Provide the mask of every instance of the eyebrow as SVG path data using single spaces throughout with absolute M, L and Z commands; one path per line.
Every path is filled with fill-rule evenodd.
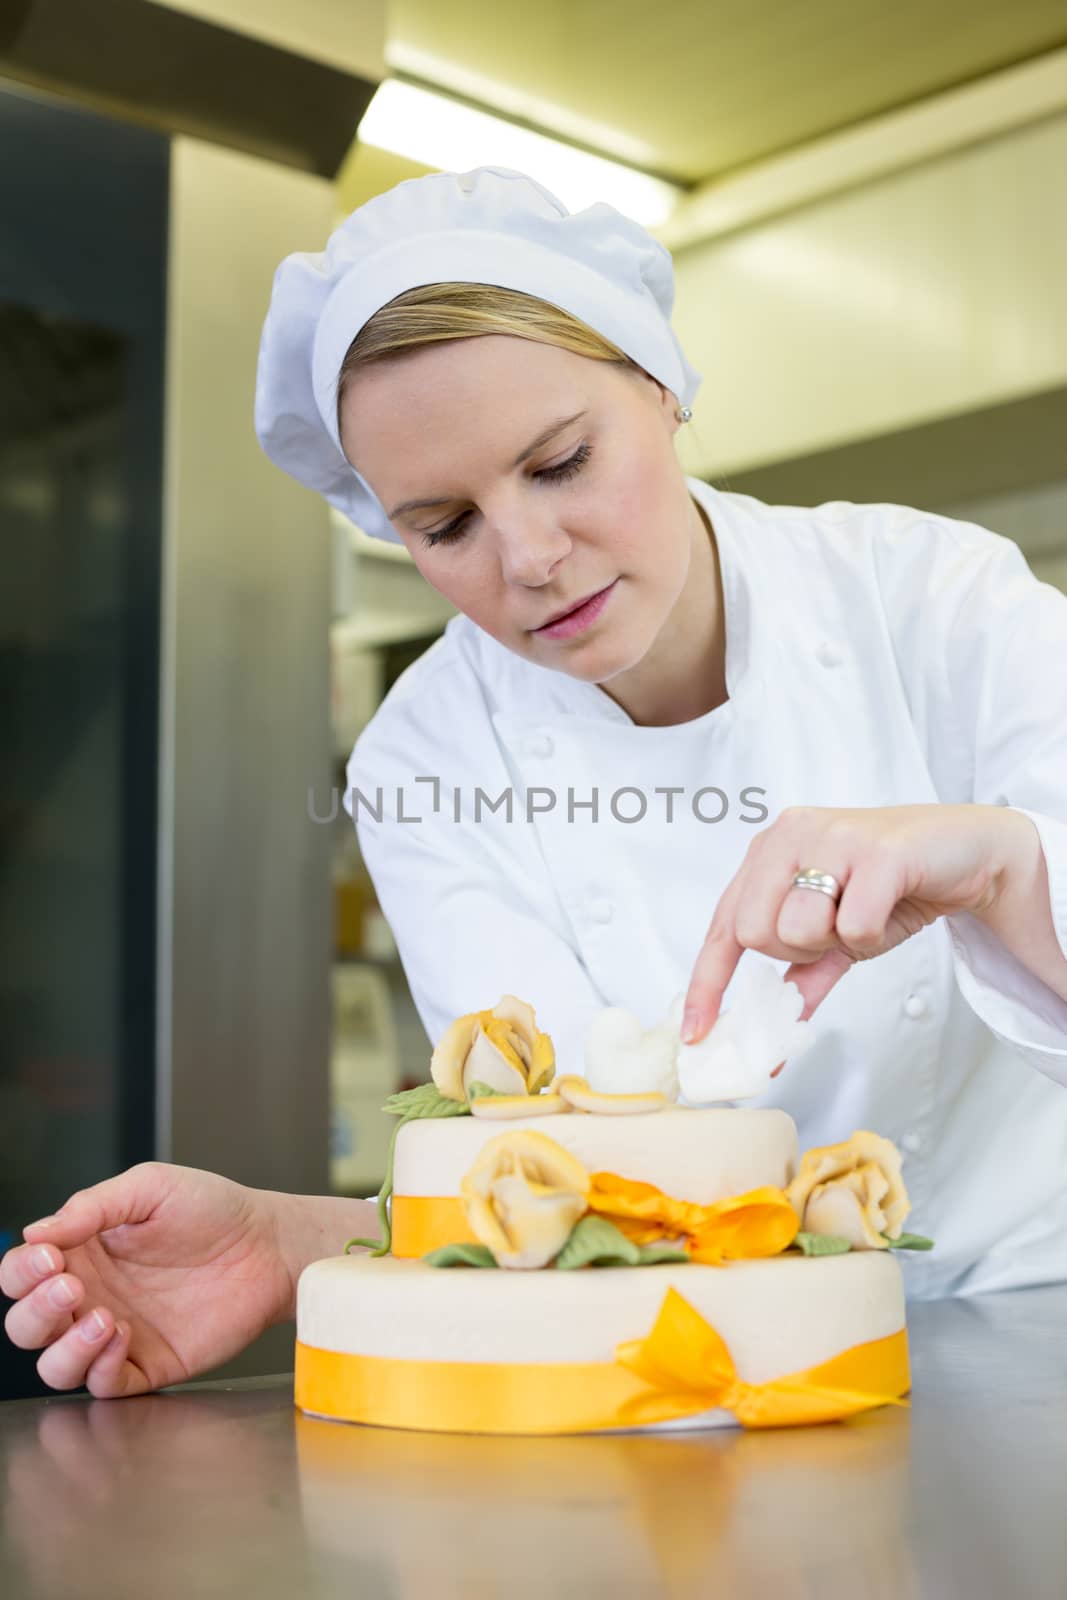
M 512 469 L 520 466 L 541 447 L 568 426 L 586 415 L 586 409 L 553 421 L 517 456 L 512 464 Z M 405 501 L 391 510 L 388 515 L 390 521 L 410 511 L 449 504 L 457 497 L 448 496 L 437 498 L 425 498 Z

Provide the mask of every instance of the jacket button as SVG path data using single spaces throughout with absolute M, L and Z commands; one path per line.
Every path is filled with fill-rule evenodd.
M 907 1133 L 901 1137 L 900 1142 L 901 1147 L 908 1153 L 915 1154 L 922 1148 L 923 1142 L 923 1137 L 916 1133 Z
M 909 995 L 904 1003 L 904 1012 L 909 1018 L 919 1019 L 927 1015 L 929 1009 L 927 1003 L 920 995 Z
M 600 924 L 610 923 L 613 917 L 614 909 L 612 902 L 604 897 L 591 900 L 587 908 L 588 915 L 593 922 Z
M 532 757 L 546 758 L 552 755 L 555 747 L 553 740 L 548 734 L 533 734 L 528 740 L 526 744 L 527 753 Z
M 843 658 L 841 652 L 834 645 L 824 640 L 818 646 L 815 653 L 819 662 L 826 667 L 835 667 L 841 664 Z

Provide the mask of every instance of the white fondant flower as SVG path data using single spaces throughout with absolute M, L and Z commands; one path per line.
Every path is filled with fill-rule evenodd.
M 671 1101 L 677 1099 L 678 1087 L 675 1059 L 679 1043 L 681 1016 L 684 995 L 678 995 L 672 1005 L 665 1020 L 648 1029 L 643 1028 L 638 1017 L 621 1007 L 608 1007 L 596 1015 L 586 1031 L 583 1049 L 586 1081 L 591 1089 L 603 1094 L 635 1094 L 658 1091 Z
M 798 1020 L 805 1002 L 795 982 L 784 982 L 775 967 L 751 958 L 739 965 L 730 987 L 730 999 L 705 1038 L 694 1045 L 679 1044 L 676 1066 L 681 1093 L 693 1105 L 751 1098 L 765 1092 L 775 1066 L 798 1055 L 814 1041 L 812 1023 Z

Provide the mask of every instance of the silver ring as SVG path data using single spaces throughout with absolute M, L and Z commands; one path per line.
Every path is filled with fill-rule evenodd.
M 797 873 L 792 881 L 794 887 L 816 890 L 827 895 L 836 902 L 840 899 L 843 890 L 838 880 L 831 874 L 815 868 L 809 868 Z

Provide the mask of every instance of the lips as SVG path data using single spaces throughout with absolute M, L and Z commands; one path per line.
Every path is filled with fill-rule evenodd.
M 531 631 L 540 631 L 540 629 L 548 627 L 562 620 L 580 609 L 597 595 L 603 592 L 603 588 L 591 592 L 566 608 L 553 614 Z

